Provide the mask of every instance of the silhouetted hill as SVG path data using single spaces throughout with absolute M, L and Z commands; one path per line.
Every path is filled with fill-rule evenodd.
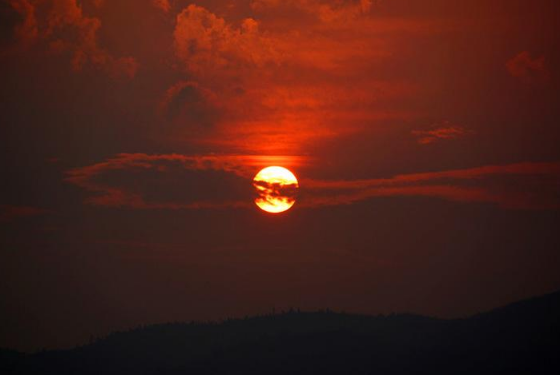
M 16 351 L 7 349 L 0 348 L 0 373 L 6 373 L 10 369 L 17 363 L 23 359 L 25 355 Z
M 511 305 L 466 319 L 444 320 L 411 315 L 367 316 L 322 312 L 294 312 L 227 321 L 217 324 L 163 324 L 116 333 L 89 345 L 66 351 L 48 351 L 22 357 L 14 352 L 0 351 L 1 368 L 15 374 L 281 374 L 467 374 L 525 373 L 529 374 L 560 373 L 560 292 Z

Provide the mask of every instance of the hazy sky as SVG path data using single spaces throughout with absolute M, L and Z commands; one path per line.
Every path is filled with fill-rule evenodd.
M 468 0 L 239 0 L 0 0 L 0 348 L 68 347 L 111 331 L 157 322 L 217 319 L 298 307 L 306 310 L 325 308 L 363 313 L 410 312 L 448 317 L 464 316 L 518 299 L 560 289 L 560 85 L 560 11 L 556 0 Z M 292 210 L 276 216 L 264 213 L 254 205 L 253 175 L 270 164 L 288 167 L 299 177 L 299 198 Z

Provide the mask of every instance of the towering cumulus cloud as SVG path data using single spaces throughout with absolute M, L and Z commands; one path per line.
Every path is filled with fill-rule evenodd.
M 9 0 L 11 5 L 21 16 L 23 20 L 16 28 L 18 37 L 28 43 L 37 43 L 42 45 L 52 52 L 58 53 L 67 52 L 71 54 L 71 66 L 77 72 L 88 66 L 104 71 L 113 78 L 130 78 L 134 77 L 138 68 L 138 62 L 133 57 L 116 57 L 99 45 L 98 36 L 101 23 L 99 18 L 86 16 L 77 0 Z
M 183 62 L 188 70 L 197 74 L 203 75 L 226 71 L 235 74 L 241 73 L 236 69 L 260 67 L 267 63 L 277 61 L 279 57 L 275 50 L 273 41 L 261 33 L 257 21 L 251 18 L 244 19 L 239 28 L 233 27 L 224 20 L 202 7 L 195 5 L 190 5 L 177 16 L 177 24 L 174 32 L 175 44 L 177 55 Z

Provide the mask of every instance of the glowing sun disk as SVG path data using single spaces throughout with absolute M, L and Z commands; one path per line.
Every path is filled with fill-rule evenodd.
M 255 200 L 255 204 L 261 209 L 270 213 L 280 213 L 288 210 L 295 204 L 295 194 L 299 186 L 298 181 L 294 174 L 286 168 L 276 166 L 272 166 L 262 169 L 254 178 L 253 183 L 259 196 Z

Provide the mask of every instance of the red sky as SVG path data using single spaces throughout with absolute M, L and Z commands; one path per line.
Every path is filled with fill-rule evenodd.
M 194 319 L 216 319 L 294 307 L 370 313 L 410 312 L 450 317 L 463 316 L 521 298 L 560 288 L 560 237 L 558 230 L 560 201 L 559 10 L 554 0 L 476 0 L 459 3 L 445 0 L 199 0 L 1 0 L 0 5 L 0 165 L 3 175 L 0 187 L 0 346 L 28 349 L 71 346 L 95 336 L 141 324 Z M 269 216 L 254 207 L 251 179 L 260 168 L 276 164 L 290 168 L 300 179 L 300 195 L 294 208 L 280 216 Z

